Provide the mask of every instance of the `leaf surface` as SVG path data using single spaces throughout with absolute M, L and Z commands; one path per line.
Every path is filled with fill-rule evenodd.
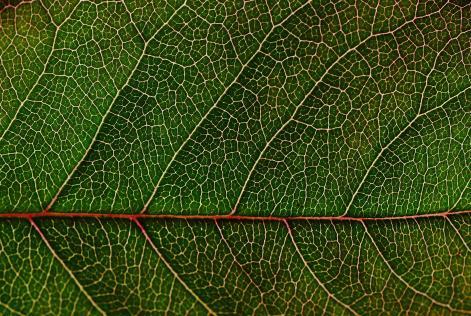
M 226 1 L 92 1 L 3 1 L 0 6 L 0 278 L 0 313 L 13 315 L 154 314 L 333 314 L 337 315 L 471 314 L 470 224 L 471 134 L 471 4 L 461 1 Z

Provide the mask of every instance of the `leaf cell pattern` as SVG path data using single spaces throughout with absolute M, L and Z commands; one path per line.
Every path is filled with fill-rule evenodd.
M 2 283 L 10 285 L 3 292 L 0 307 L 5 314 L 38 314 L 44 309 L 55 308 L 56 314 L 158 314 L 290 314 L 365 315 L 370 314 L 457 315 L 470 313 L 471 279 L 469 264 L 469 215 L 453 215 L 444 220 L 440 218 L 374 221 L 338 221 L 275 220 L 259 221 L 155 219 L 31 219 L 38 233 L 24 220 L 2 221 L 1 249 Z
M 458 315 L 471 313 L 470 225 L 471 97 L 471 4 L 466 1 L 314 1 L 104 0 L 0 1 L 0 294 L 0 315 L 135 315 L 154 314 L 381 315 Z

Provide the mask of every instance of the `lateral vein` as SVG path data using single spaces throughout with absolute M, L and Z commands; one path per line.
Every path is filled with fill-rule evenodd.
M 188 136 L 185 140 L 175 152 L 170 160 L 167 164 L 165 169 L 162 173 L 157 182 L 154 188 L 152 193 L 144 205 L 140 213 L 145 213 L 156 194 L 161 182 L 166 175 L 170 167 L 180 152 L 191 138 L 198 128 L 205 120 L 209 115 L 214 108 L 216 108 L 219 103 L 229 90 L 237 81 L 243 72 L 251 62 L 258 54 L 260 52 L 263 45 L 276 28 L 283 24 L 287 20 L 297 12 L 307 5 L 312 1 L 310 0 L 305 3 L 296 9 L 292 12 L 280 22 L 272 26 L 272 28 L 260 42 L 258 49 L 254 52 L 252 56 L 247 62 L 243 64 L 240 70 L 229 85 L 225 89 L 222 93 L 218 98 L 214 104 L 205 114 L 195 126 Z
M 168 269 L 173 275 L 181 284 L 211 315 L 217 315 L 195 292 L 188 286 L 184 280 L 182 280 L 178 274 L 173 268 L 170 264 L 165 258 L 153 242 L 146 230 L 140 222 L 136 219 L 132 220 L 138 227 L 148 243 Z
M 84 288 L 80 282 L 77 279 L 73 273 L 60 257 L 57 254 L 53 247 L 52 247 L 47 239 L 43 233 L 33 220 L 31 217 L 29 220 L 31 224 L 37 232 L 53 256 L 61 265 L 64 269 L 70 276 L 76 284 L 80 290 L 95 308 L 103 315 L 107 315 L 99 306 L 90 295 Z
M 288 222 L 285 219 L 284 223 L 286 227 L 292 243 L 294 246 L 297 253 L 300 257 L 304 265 L 314 278 L 321 287 L 327 294 L 329 299 L 330 298 L 331 298 L 354 315 L 359 316 L 359 314 L 353 309 L 350 306 L 343 302 L 327 289 L 323 282 L 320 281 L 320 280 L 311 268 L 300 251 L 295 240 Z
M 393 275 L 403 283 L 407 288 L 411 290 L 416 294 L 421 296 L 427 299 L 436 305 L 446 308 L 451 311 L 463 313 L 467 314 L 471 314 L 471 311 L 462 310 L 456 309 L 449 305 L 438 301 L 431 297 L 427 294 L 417 289 L 409 283 L 400 275 L 393 269 L 388 260 L 387 261 L 382 252 L 377 245 L 373 237 L 370 233 L 365 223 L 362 221 L 363 228 L 364 226 L 365 231 L 377 252 L 381 258 Z
M 133 75 L 141 63 L 142 59 L 145 55 L 146 50 L 149 43 L 173 18 L 180 10 L 180 9 L 186 5 L 186 0 L 182 5 L 175 10 L 173 14 L 169 17 L 167 21 L 160 26 L 153 35 L 153 36 L 146 41 L 144 41 L 144 46 L 140 55 L 134 67 L 131 72 L 127 78 L 126 82 L 118 89 L 115 95 L 96 130 L 94 136 L 90 142 L 82 157 L 74 166 L 74 167 L 60 187 L 55 195 L 44 210 L 44 212 L 48 212 L 54 204 L 61 193 L 67 184 L 81 164 L 87 156 L 89 152 L 95 143 L 98 136 L 101 131 L 102 127 L 111 111 L 116 101 L 119 96 L 122 89 L 128 85 Z

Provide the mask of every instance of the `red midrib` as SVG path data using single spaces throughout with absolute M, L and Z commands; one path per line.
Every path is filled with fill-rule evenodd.
M 25 213 L 0 213 L 0 219 L 21 219 L 44 218 L 98 218 L 125 219 L 133 221 L 140 219 L 171 219 L 194 220 L 208 220 L 255 221 L 298 221 L 302 220 L 311 221 L 374 221 L 401 220 L 410 220 L 424 218 L 440 218 L 457 215 L 471 214 L 471 210 L 463 210 L 465 211 L 447 212 L 413 215 L 378 217 L 363 217 L 341 216 L 286 216 L 282 217 L 272 216 L 256 216 L 234 215 L 183 215 L 161 214 L 126 214 L 104 213 L 86 213 L 72 212 L 68 213 L 60 212 L 47 212 Z

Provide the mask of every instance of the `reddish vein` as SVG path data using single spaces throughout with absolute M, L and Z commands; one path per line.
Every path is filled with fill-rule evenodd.
M 139 219 L 170 219 L 193 220 L 220 220 L 243 221 L 277 221 L 281 222 L 288 221 L 356 221 L 360 222 L 367 221 L 409 220 L 424 218 L 448 218 L 449 216 L 458 215 L 471 214 L 471 210 L 463 210 L 465 211 L 447 212 L 412 215 L 377 217 L 363 217 L 341 216 L 262 216 L 228 215 L 183 215 L 161 214 L 127 214 L 105 213 L 86 213 L 72 212 L 68 213 L 62 212 L 47 212 L 25 213 L 0 213 L 0 219 L 22 219 L 45 218 L 96 218 L 125 219 L 135 221 Z

